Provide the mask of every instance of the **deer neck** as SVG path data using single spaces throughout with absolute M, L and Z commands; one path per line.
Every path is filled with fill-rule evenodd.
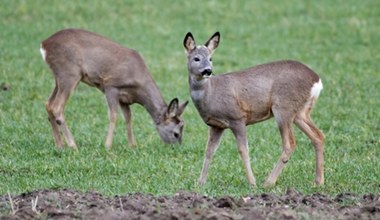
M 144 85 L 144 89 L 143 89 L 139 92 L 138 92 L 141 96 L 141 97 L 137 102 L 145 107 L 148 112 L 156 125 L 158 125 L 163 119 L 167 106 L 157 86 L 154 82 L 153 80 L 149 83 L 145 83 Z
M 202 103 L 204 103 L 208 96 L 208 93 L 211 88 L 210 78 L 203 78 L 199 80 L 194 77 L 190 76 L 189 78 L 190 90 L 191 96 L 193 101 L 197 108 L 201 108 L 202 107 Z

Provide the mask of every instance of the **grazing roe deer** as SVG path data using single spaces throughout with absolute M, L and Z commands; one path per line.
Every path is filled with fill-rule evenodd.
M 117 113 L 118 105 L 121 109 L 126 123 L 128 142 L 132 147 L 136 145 L 132 131 L 130 105 L 134 103 L 140 104 L 146 108 L 153 120 L 160 136 L 165 143 L 173 144 L 181 141 L 184 122 L 180 117 L 188 102 L 179 105 L 177 97 L 173 99 L 168 106 L 165 102 L 148 69 L 142 58 L 137 51 L 122 46 L 100 35 L 80 29 L 65 29 L 54 34 L 41 43 L 40 50 L 43 58 L 52 70 L 55 80 L 55 87 L 46 104 L 46 108 L 53 131 L 55 142 L 58 147 L 63 147 L 60 131 L 69 146 L 76 149 L 77 147 L 73 137 L 66 124 L 64 117 L 64 107 L 70 95 L 80 81 L 97 88 L 104 93 L 108 104 L 109 122 L 108 134 L 105 144 L 107 148 L 111 148 Z
M 231 129 L 236 139 L 238 151 L 244 164 L 249 184 L 257 185 L 251 169 L 246 132 L 246 126 L 252 124 L 266 120 L 274 116 L 278 124 L 282 140 L 282 153 L 276 165 L 265 182 L 265 186 L 275 185 L 277 179 L 290 157 L 296 146 L 296 142 L 292 129 L 292 123 L 296 124 L 311 140 L 314 146 L 316 155 L 316 173 L 315 182 L 318 186 L 324 183 L 324 172 L 323 168 L 324 158 L 324 135 L 312 121 L 310 114 L 323 86 L 320 77 L 308 67 L 296 61 L 285 60 L 259 65 L 240 71 L 219 75 L 212 75 L 212 62 L 211 57 L 220 42 L 220 35 L 218 31 L 203 45 L 197 46 L 193 36 L 190 32 L 185 36 L 183 44 L 186 49 L 190 89 L 192 100 L 204 122 L 209 126 L 209 134 L 202 171 L 199 180 L 200 185 L 205 183 L 210 162 L 215 151 L 218 148 L 223 131 L 227 128 Z

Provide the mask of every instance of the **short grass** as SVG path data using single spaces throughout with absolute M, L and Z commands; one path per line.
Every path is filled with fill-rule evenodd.
M 199 0 L 187 1 L 57 1 L 1 0 L 0 17 L 0 82 L 9 86 L 8 91 L 0 91 L 0 195 L 13 194 L 44 188 L 72 188 L 85 191 L 94 190 L 110 195 L 137 192 L 160 194 L 173 194 L 181 190 L 192 191 L 213 196 L 228 194 L 236 196 L 264 192 L 284 193 L 287 188 L 293 188 L 307 194 L 317 192 L 332 195 L 347 191 L 362 194 L 380 192 L 380 128 L 379 124 L 380 98 L 380 30 L 380 1 L 373 0 L 305 1 L 203 1 Z M 182 41 L 188 30 L 193 33 L 198 43 L 202 43 L 216 31 L 221 31 L 221 43 L 213 58 L 216 73 L 236 70 L 257 64 L 280 59 L 297 59 L 311 66 L 323 78 L 324 88 L 313 114 L 314 120 L 326 135 L 325 162 L 325 186 L 313 187 L 315 155 L 309 140 L 296 129 L 298 147 L 278 181 L 277 186 L 268 189 L 262 188 L 263 183 L 281 153 L 279 132 L 273 119 L 248 127 L 251 162 L 258 185 L 257 189 L 248 186 L 241 160 L 238 155 L 231 132 L 226 132 L 212 162 L 206 186 L 199 187 L 197 183 L 203 160 L 204 149 L 207 139 L 207 126 L 203 123 L 191 101 L 184 114 L 186 123 L 183 144 L 179 146 L 168 146 L 161 142 L 145 109 L 137 105 L 132 105 L 134 132 L 139 147 L 133 149 L 128 147 L 122 117 L 119 117 L 112 151 L 105 150 L 104 143 L 108 123 L 106 102 L 101 92 L 82 84 L 78 87 L 68 103 L 65 113 L 67 121 L 79 146 L 78 153 L 68 149 L 59 150 L 55 148 L 44 104 L 53 87 L 53 79 L 47 66 L 42 60 L 39 53 L 39 43 L 56 31 L 69 27 L 84 28 L 107 36 L 122 44 L 138 50 L 142 54 L 166 100 L 177 97 L 182 101 L 189 100 L 186 63 Z

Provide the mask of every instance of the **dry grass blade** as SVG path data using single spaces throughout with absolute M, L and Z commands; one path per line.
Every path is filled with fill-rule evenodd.
M 17 214 L 16 213 L 15 209 L 14 208 L 13 201 L 9 191 L 8 192 L 8 196 L 11 207 L 12 212 L 10 213 L 13 215 Z
M 120 208 L 123 213 L 124 211 L 123 206 L 121 198 L 119 198 Z
M 38 210 L 37 209 L 38 197 L 37 195 L 35 201 L 33 198 L 31 202 L 32 204 L 32 211 L 38 214 L 39 214 Z

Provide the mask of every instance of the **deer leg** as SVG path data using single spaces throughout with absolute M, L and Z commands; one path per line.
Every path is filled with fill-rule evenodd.
M 60 148 L 64 147 L 63 146 L 63 143 L 61 137 L 60 131 L 57 123 L 54 116 L 53 111 L 51 107 L 54 100 L 56 96 L 57 92 L 57 84 L 47 101 L 45 105 L 46 110 L 48 114 L 48 119 L 52 127 L 53 134 L 56 146 Z
M 309 110 L 306 114 L 302 112 L 298 114 L 295 120 L 295 124 L 300 128 L 300 130 L 306 134 L 312 142 L 313 145 L 315 149 L 316 157 L 316 174 L 315 181 L 316 185 L 322 185 L 324 182 L 324 148 L 324 136 L 322 132 L 317 128 L 313 122 L 310 117 L 310 112 Z
M 214 153 L 218 147 L 219 146 L 221 137 L 223 133 L 224 129 L 222 129 L 214 127 L 210 127 L 209 130 L 209 134 L 208 141 L 206 149 L 204 161 L 200 177 L 198 182 L 199 182 L 200 185 L 203 185 L 206 181 L 206 179 L 210 162 Z
M 256 181 L 253 175 L 250 162 L 249 152 L 248 143 L 246 135 L 246 131 L 245 124 L 243 123 L 231 128 L 235 136 L 239 153 L 244 165 L 247 177 L 248 180 L 251 185 L 256 186 Z
M 76 79 L 72 78 L 71 80 L 67 78 L 63 80 L 57 80 L 57 90 L 55 96 L 55 97 L 49 105 L 51 119 L 53 127 L 53 131 L 54 129 L 55 123 L 57 124 L 63 134 L 68 145 L 69 146 L 77 150 L 77 146 L 71 133 L 66 124 L 64 116 L 64 108 L 67 101 L 70 95 L 75 88 L 78 83 L 80 79 Z
M 117 107 L 119 103 L 118 100 L 118 93 L 119 93 L 117 89 L 111 88 L 113 89 L 106 89 L 105 92 L 108 105 L 109 125 L 108 132 L 106 140 L 105 145 L 108 149 L 111 149 L 112 145 L 113 136 L 116 122 L 117 116 Z
M 126 128 L 127 132 L 128 142 L 130 146 L 136 146 L 136 143 L 133 134 L 132 130 L 131 117 L 131 112 L 130 108 L 128 104 L 122 103 L 121 102 L 119 103 L 124 117 L 126 124 Z
M 286 164 L 290 158 L 291 155 L 295 149 L 296 145 L 295 137 L 294 136 L 291 125 L 293 120 L 289 120 L 290 117 L 286 117 L 278 115 L 275 111 L 273 111 L 275 118 L 278 123 L 280 132 L 281 133 L 282 143 L 282 153 L 276 165 L 270 174 L 265 182 L 264 186 L 267 187 L 274 185 L 275 185 L 276 182 L 278 177 L 282 171 Z M 286 120 L 281 120 L 284 119 Z

